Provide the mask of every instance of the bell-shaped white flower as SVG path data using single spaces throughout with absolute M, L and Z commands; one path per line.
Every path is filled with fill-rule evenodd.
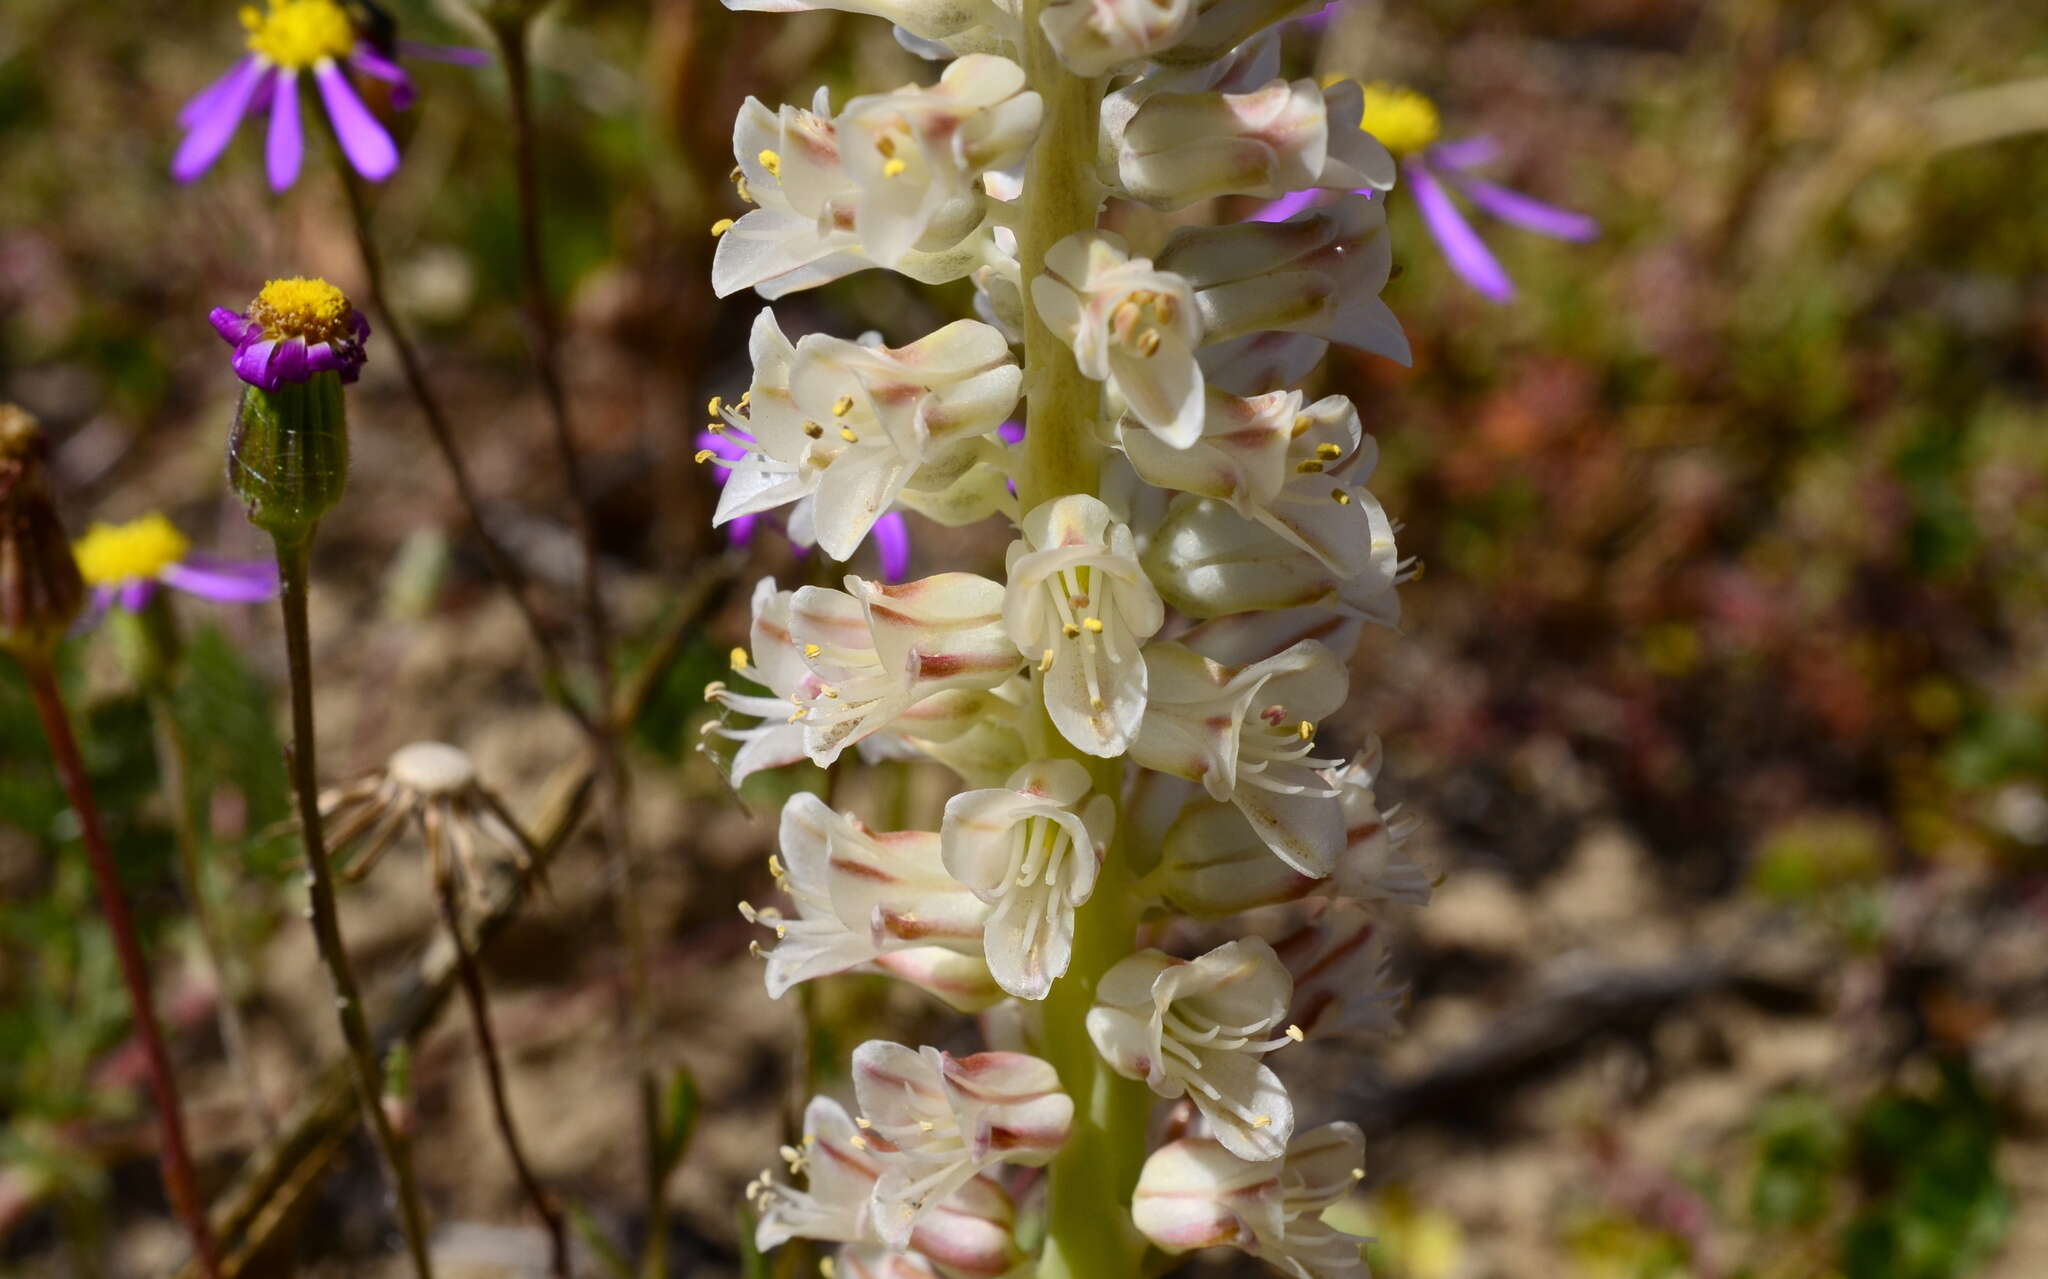
M 1344 396 L 1329 396 L 1303 408 L 1299 392 L 1277 392 L 1245 400 L 1211 390 L 1202 436 L 1186 449 L 1173 449 L 1141 429 L 1122 428 L 1122 444 L 1136 472 L 1149 483 L 1227 502 L 1240 516 L 1262 523 L 1289 542 L 1307 551 L 1341 578 L 1354 578 L 1375 569 L 1373 516 L 1365 502 L 1336 502 L 1332 494 L 1342 490 L 1355 498 L 1371 475 L 1378 454 L 1374 441 L 1363 435 L 1355 408 Z
M 1069 69 L 1081 76 L 1100 76 L 1148 58 L 1171 45 L 1182 36 L 1202 6 L 1201 0 L 1051 0 L 1041 12 L 1040 24 L 1052 46 Z
M 752 600 L 752 658 L 746 649 L 735 650 L 731 662 L 734 673 L 768 689 L 769 696 L 737 692 L 723 680 L 707 684 L 703 696 L 721 708 L 721 721 L 706 725 L 705 734 L 739 742 L 739 747 L 725 767 L 729 783 L 736 788 L 755 772 L 785 766 L 805 757 L 802 724 L 790 719 L 791 708 L 801 703 L 805 681 L 811 678 L 788 634 L 790 592 L 778 591 L 774 579 L 766 577 L 756 584 Z M 754 718 L 754 725 L 736 729 L 722 718 L 727 712 Z
M 1191 441 L 1199 435 L 1203 417 L 1203 374 L 1194 354 L 1204 335 L 1188 282 L 1130 254 L 1126 241 L 1112 233 L 1090 231 L 1067 236 L 1046 252 L 1044 273 L 1030 282 L 1032 303 L 1047 326 L 1072 349 L 1081 373 L 1109 385 L 1122 399 L 1135 419 L 1172 441 Z
M 1189 962 L 1153 949 L 1143 950 L 1115 964 L 1100 980 L 1085 1024 L 1098 1051 L 1113 1070 L 1127 1078 L 1141 1079 L 1161 1097 L 1190 1097 L 1226 1148 L 1245 1159 L 1277 1159 L 1293 1132 L 1293 1104 L 1276 1075 L 1262 1060 L 1265 1054 L 1296 1041 L 1299 1032 L 1286 1025 L 1292 985 L 1289 975 L 1267 942 L 1253 938 L 1226 943 Z
M 860 1045 L 853 1054 L 853 1082 L 861 1112 L 860 1125 L 865 1142 L 881 1157 L 882 1173 L 874 1191 L 875 1225 L 884 1241 L 895 1247 L 907 1246 L 923 1216 L 985 1170 L 1001 1163 L 1043 1165 L 1063 1146 L 1072 1124 L 1073 1105 L 1049 1062 L 1016 1052 L 987 1052 L 959 1058 L 930 1047 L 918 1049 L 874 1039 Z
M 755 374 L 748 393 L 736 405 L 718 405 L 724 421 L 713 426 L 747 449 L 738 459 L 723 459 L 708 449 L 699 456 L 729 470 L 713 523 L 720 524 L 794 503 L 790 534 L 800 545 L 814 541 L 835 559 L 847 560 L 876 523 L 900 498 L 974 519 L 988 514 L 1001 490 L 1000 479 L 980 483 L 980 506 L 944 498 L 974 468 L 1000 458 L 1000 446 L 990 438 L 1016 405 L 1022 377 L 1000 332 L 975 321 L 957 321 L 908 346 L 893 349 L 811 334 L 793 346 L 784 337 L 770 308 L 757 316 L 750 342 Z
M 792 1175 L 806 1178 L 803 1190 L 764 1174 L 747 1187 L 747 1198 L 757 1215 L 755 1247 L 764 1252 L 796 1237 L 845 1245 L 836 1256 L 840 1263 L 882 1265 L 888 1250 L 873 1226 L 873 1191 L 883 1172 L 882 1157 L 873 1150 L 839 1102 L 820 1095 L 808 1103 L 800 1143 L 781 1151 Z M 1007 1193 L 992 1178 L 976 1176 L 925 1215 L 909 1239 L 913 1262 L 924 1267 L 926 1258 L 943 1264 L 951 1274 L 994 1277 L 1003 1274 L 1020 1258 L 1014 1239 L 1015 1209 Z
M 1114 802 L 1106 795 L 1090 796 L 1091 780 L 1085 768 L 1069 758 L 1026 763 L 1003 787 L 958 793 L 947 802 L 940 831 L 942 856 L 947 871 L 991 907 L 984 929 L 983 950 L 992 975 L 1008 994 L 1027 999 L 1043 999 L 1070 962 L 1075 910 L 1089 899 L 1114 821 Z
M 1314 892 L 1326 879 L 1305 874 L 1273 855 L 1266 842 L 1234 805 L 1204 798 L 1188 801 L 1160 840 L 1160 861 L 1140 882 L 1140 890 L 1155 896 L 1175 911 L 1194 918 L 1222 918 L 1253 908 L 1295 900 Z
M 1363 1179 L 1364 1141 L 1356 1125 L 1336 1122 L 1301 1133 L 1288 1144 L 1283 1158 L 1269 1162 L 1247 1161 L 1213 1140 L 1190 1138 L 1168 1143 L 1148 1157 L 1134 1194 L 1132 1214 L 1139 1231 L 1163 1250 L 1176 1254 L 1212 1246 L 1231 1246 L 1263 1260 L 1296 1279 L 1368 1279 L 1361 1249 L 1366 1240 L 1343 1233 L 1323 1222 L 1323 1213 Z
M 739 194 L 760 207 L 721 227 L 713 267 L 714 290 L 722 297 L 750 286 L 768 298 L 824 283 L 869 266 L 886 266 L 928 284 L 962 278 L 981 264 L 985 203 L 977 182 L 984 171 L 1013 163 L 1025 153 L 1038 129 L 1042 103 L 1025 88 L 1022 70 L 1004 58 L 974 53 L 951 64 L 937 85 L 856 98 L 835 119 L 823 88 L 808 111 L 787 105 L 774 112 L 750 97 L 738 115 L 734 139 Z
M 960 694 L 995 688 L 1017 669 L 1016 651 L 1004 631 L 1004 586 L 973 574 L 947 573 L 892 586 L 848 575 L 845 592 L 807 586 L 793 593 L 789 606 L 789 638 L 808 673 L 793 697 L 792 718 L 804 726 L 806 754 L 821 767 L 830 766 L 845 748 L 910 716 L 916 721 L 901 726 L 910 736 L 941 736 L 933 718 L 916 719 L 924 704 L 945 693 L 943 718 L 955 722 L 950 732 L 964 731 L 976 704 Z
M 1164 607 L 1138 562 L 1133 534 L 1094 496 L 1075 494 L 1047 501 L 1027 514 L 1006 558 L 1008 584 L 1003 606 L 1003 622 L 1016 651 L 1037 662 L 1047 711 L 1062 735 L 1079 750 L 1106 758 L 1125 752 L 1144 715 L 1148 677 L 1139 646 L 1164 624 Z
M 1318 878 L 1329 874 L 1344 844 L 1344 822 L 1336 786 L 1324 772 L 1337 762 L 1312 758 L 1316 723 L 1342 706 L 1349 686 L 1344 668 L 1322 644 L 1307 640 L 1269 658 L 1241 667 L 1224 666 L 1178 643 L 1154 643 L 1144 652 L 1150 676 L 1146 717 L 1130 754 L 1141 766 L 1201 783 L 1212 799 L 1233 803 L 1274 854 L 1305 875 Z
M 1417 908 L 1429 904 L 1437 878 L 1405 847 L 1419 823 L 1411 814 L 1394 809 L 1381 810 L 1374 790 L 1383 762 L 1381 743 L 1375 735 L 1368 739 L 1362 752 L 1332 778 L 1340 788 L 1340 804 L 1346 820 L 1347 845 L 1331 878 L 1333 896 L 1366 903 L 1396 903 Z
M 978 954 L 987 905 L 945 871 L 937 832 L 920 831 L 874 833 L 850 816 L 835 812 L 813 793 L 800 793 L 787 800 L 780 815 L 779 857 L 771 863 L 779 885 L 793 901 L 794 914 L 741 903 L 742 915 L 774 932 L 777 941 L 766 953 L 766 987 L 774 999 L 798 983 L 867 964 L 890 952 L 937 945 Z
M 1390 189 L 1397 173 L 1392 156 L 1375 138 L 1354 127 L 1362 112 L 1362 89 L 1352 80 L 1321 89 L 1313 79 L 1275 80 L 1249 92 L 1156 92 L 1145 96 L 1126 120 L 1108 119 L 1120 193 L 1131 199 L 1169 210 L 1228 194 L 1274 198 L 1303 189 Z
M 1008 997 L 995 982 L 981 956 L 935 945 L 887 951 L 871 963 L 875 970 L 925 991 L 961 1013 L 980 1014 L 1003 1002 Z
M 1039 95 L 1026 89 L 1023 68 L 1003 57 L 972 53 L 951 63 L 933 87 L 907 86 L 894 92 L 853 98 L 837 119 L 843 165 L 860 190 L 854 224 L 868 254 L 884 266 L 900 260 L 913 248 L 932 249 L 959 242 L 981 224 L 984 214 L 981 174 L 1019 162 L 1037 134 L 1043 109 Z
M 1413 575 L 1413 564 L 1399 560 L 1392 523 L 1374 497 L 1364 489 L 1333 484 L 1326 487 L 1322 500 L 1338 506 L 1355 506 L 1365 518 L 1357 523 L 1359 542 L 1348 558 L 1363 558 L 1366 568 L 1354 575 L 1342 574 L 1263 522 L 1243 518 L 1220 501 L 1185 495 L 1175 498 L 1142 556 L 1146 568 L 1166 602 L 1191 617 L 1212 618 L 1234 613 L 1318 608 L 1392 627 L 1401 618 L 1397 587 Z

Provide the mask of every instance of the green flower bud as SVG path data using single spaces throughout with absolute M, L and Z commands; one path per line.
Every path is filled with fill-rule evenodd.
M 24 661 L 45 660 L 83 610 L 87 591 L 50 493 L 46 470 L 49 442 L 33 416 L 13 406 L 0 404 L 0 649 Z
M 348 463 L 346 411 L 340 374 L 324 370 L 301 382 L 282 381 L 274 389 L 245 385 L 229 440 L 227 469 L 230 485 L 245 504 L 251 523 L 283 541 L 309 539 L 321 518 L 339 501 L 345 487 Z

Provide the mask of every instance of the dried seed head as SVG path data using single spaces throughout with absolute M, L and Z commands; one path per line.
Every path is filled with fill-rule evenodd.
M 84 606 L 86 591 L 70 542 L 57 515 L 47 480 L 48 441 L 39 424 L 26 412 L 11 405 L 0 405 L 0 648 L 24 660 L 45 658 L 73 623 Z

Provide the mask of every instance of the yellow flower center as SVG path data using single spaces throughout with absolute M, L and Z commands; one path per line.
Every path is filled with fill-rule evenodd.
M 1438 109 L 1427 97 L 1411 89 L 1381 82 L 1363 86 L 1364 102 L 1360 128 L 1371 134 L 1396 155 L 1406 155 L 1426 148 L 1439 137 L 1441 124 Z
M 350 302 L 340 290 L 322 279 L 295 278 L 269 281 L 250 304 L 247 315 L 261 326 L 265 336 L 272 339 L 300 338 L 313 345 L 346 337 L 351 311 Z
M 356 44 L 356 33 L 345 8 L 335 0 L 269 0 L 267 13 L 250 5 L 242 8 L 239 16 L 248 33 L 248 48 L 281 69 L 304 70 L 323 60 L 346 56 Z
M 182 561 L 191 543 L 161 514 L 152 514 L 118 526 L 95 522 L 73 547 L 82 576 L 89 585 L 103 586 L 154 578 L 167 567 Z

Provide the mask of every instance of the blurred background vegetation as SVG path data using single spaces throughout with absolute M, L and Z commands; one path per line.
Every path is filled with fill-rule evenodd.
M 1580 247 L 1482 225 L 1522 293 L 1495 307 L 1454 278 L 1397 192 L 1394 305 L 1416 345 L 1414 369 L 1338 352 L 1323 385 L 1354 396 L 1383 453 L 1377 490 L 1427 573 L 1407 594 L 1405 633 L 1368 639 L 1349 723 L 1386 738 L 1394 796 L 1422 815 L 1440 900 L 1397 926 L 1399 970 L 1416 995 L 1406 1036 L 1332 1064 L 1321 1109 L 1368 1124 L 1373 1174 L 1357 1204 L 1383 1275 L 1925 1279 L 2048 1274 L 2048 217 L 2048 9 L 1983 0 L 1573 0 L 1356 4 L 1285 41 L 1291 72 L 1406 81 L 1439 100 L 1449 136 L 1497 137 L 1505 183 L 1598 218 L 1603 237 Z M 53 427 L 72 527 L 166 509 L 204 549 L 252 549 L 217 479 L 234 386 L 203 316 L 283 273 L 361 280 L 331 168 L 272 198 L 248 127 L 217 171 L 187 189 L 167 177 L 177 109 L 236 53 L 232 3 L 8 0 L 0 14 L 0 392 Z M 741 388 L 752 299 L 709 297 L 709 224 L 731 212 L 729 121 L 743 96 L 805 102 L 820 81 L 839 99 L 930 74 L 869 19 L 730 15 L 707 0 L 563 1 L 539 41 L 552 264 L 567 305 L 571 373 L 622 612 L 644 634 L 686 570 L 713 552 L 707 479 L 690 461 L 702 401 Z M 0 1268 L 43 1274 L 155 1274 L 177 1246 L 162 1220 L 121 998 L 24 692 L 4 673 L 0 699 Z M 519 807 L 576 742 L 532 689 L 517 625 L 469 539 L 391 365 L 375 344 L 356 409 L 356 477 L 319 560 L 325 758 L 338 779 L 422 735 L 468 744 Z M 744 627 L 732 612 L 695 642 L 639 736 L 638 830 L 656 871 L 667 1057 L 698 1074 L 707 1118 L 678 1185 L 680 1256 L 714 1275 L 747 1265 L 731 1211 L 805 1075 L 793 1011 L 764 1000 L 732 902 L 767 894 L 766 832 L 693 751 L 698 690 Z M 501 77 L 419 64 L 420 103 L 396 119 L 406 163 L 374 201 L 400 304 L 424 335 L 498 525 L 570 619 L 575 548 L 518 329 L 517 233 Z M 183 606 L 195 633 L 175 711 L 199 749 L 191 779 L 270 1087 L 282 1108 L 330 1050 L 295 915 L 274 720 L 279 654 L 270 611 Z M 604 1232 L 631 1213 L 631 1133 L 610 1006 L 617 967 L 592 857 L 571 849 L 553 887 L 491 957 L 520 1104 L 543 1167 Z M 263 1134 L 219 1058 L 150 749 L 148 710 L 97 637 L 70 649 L 92 770 L 151 931 L 207 1167 L 223 1181 Z M 422 1157 L 444 1222 L 514 1223 L 518 1202 L 487 1141 L 465 1034 L 444 1027 L 422 1043 L 414 1071 Z M 867 273 L 781 307 L 793 326 L 911 337 L 966 309 L 967 296 Z M 381 1238 L 370 1162 L 360 1150 L 281 1253 L 331 1273 L 375 1273 Z M 350 929 L 367 965 L 397 968 L 432 935 L 423 879 L 411 865 L 365 884 Z M 853 978 L 821 988 L 820 1038 L 917 1018 L 917 1004 Z M 477 44 L 454 1 L 395 5 L 408 37 Z M 937 791 L 911 775 L 889 793 L 908 823 Z M 447 1244 L 491 1273 L 483 1227 Z M 819 573 L 764 545 L 756 572 Z

